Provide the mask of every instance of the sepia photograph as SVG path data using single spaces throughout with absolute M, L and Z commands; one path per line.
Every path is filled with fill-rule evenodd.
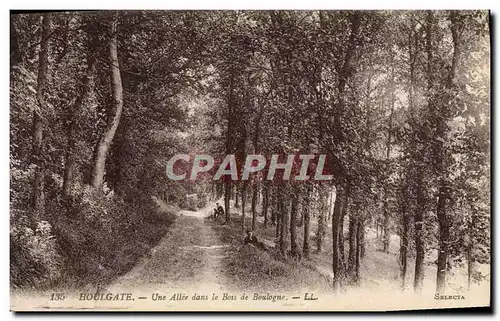
M 271 311 L 401 311 L 468 308 L 491 309 L 491 97 L 491 16 L 488 10 L 72 10 L 64 11 L 10 11 L 9 130 L 10 196 L 10 311 L 240 311 L 244 312 Z

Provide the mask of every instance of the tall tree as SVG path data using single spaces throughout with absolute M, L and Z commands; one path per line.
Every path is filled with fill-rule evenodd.
M 51 30 L 51 18 L 50 14 L 44 14 L 42 20 L 42 32 L 41 36 L 38 66 L 37 87 L 36 99 L 38 104 L 37 108 L 33 112 L 32 147 L 32 162 L 35 166 L 35 168 L 31 200 L 34 211 L 34 218 L 35 220 L 43 216 L 45 211 L 44 186 L 45 166 L 43 157 L 43 146 L 44 140 L 43 136 L 44 128 L 43 111 L 48 109 L 45 93 L 47 89 L 47 82 L 49 66 L 49 45 Z
M 62 193 L 63 197 L 67 198 L 70 194 L 73 186 L 73 182 L 75 174 L 76 160 L 75 146 L 76 144 L 78 132 L 78 116 L 81 112 L 84 103 L 89 93 L 92 76 L 96 62 L 96 58 L 93 49 L 97 44 L 95 37 L 89 36 L 87 48 L 86 60 L 87 70 L 82 77 L 76 100 L 73 104 L 68 107 L 67 118 L 67 130 L 66 134 L 67 138 L 67 143 L 63 178 Z
M 106 161 L 110 147 L 118 127 L 123 109 L 123 89 L 119 62 L 118 59 L 118 50 L 117 31 L 118 17 L 116 13 L 110 25 L 109 42 L 109 66 L 111 83 L 112 101 L 114 115 L 111 118 L 102 134 L 97 146 L 97 150 L 92 173 L 92 185 L 96 190 L 101 191 L 103 187 L 105 171 Z

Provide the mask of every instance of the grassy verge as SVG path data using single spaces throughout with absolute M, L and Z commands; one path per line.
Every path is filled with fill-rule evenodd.
M 223 259 L 222 262 L 227 279 L 235 291 L 326 291 L 329 289 L 328 281 L 321 274 L 308 268 L 302 263 L 291 260 L 284 261 L 274 249 L 263 250 L 250 245 L 243 245 L 243 239 L 244 237 L 241 231 L 241 216 L 232 212 L 232 219 L 230 225 L 223 225 L 222 221 L 212 222 L 210 223 L 217 232 L 222 242 L 231 245 L 231 249 Z
M 132 207 L 120 204 L 115 212 L 108 217 L 108 224 L 104 225 L 101 220 L 95 225 L 84 225 L 81 219 L 65 220 L 54 224 L 56 235 L 61 253 L 64 258 L 63 267 L 64 275 L 56 284 L 56 288 L 100 288 L 111 283 L 120 276 L 126 273 L 164 237 L 176 218 L 176 208 L 172 206 L 158 206 L 158 204 L 139 205 Z

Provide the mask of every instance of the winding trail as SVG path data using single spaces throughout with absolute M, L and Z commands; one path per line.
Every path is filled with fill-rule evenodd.
M 27 293 L 16 297 L 10 306 L 16 310 L 41 310 L 52 309 L 59 310 L 156 310 L 207 310 L 210 306 L 212 293 L 222 293 L 226 291 L 227 280 L 224 275 L 221 260 L 228 254 L 229 246 L 221 242 L 216 232 L 205 220 L 214 206 L 210 205 L 197 211 L 190 211 L 182 210 L 178 212 L 178 217 L 163 239 L 153 248 L 127 273 L 116 280 L 105 288 L 101 288 L 99 292 L 103 294 L 110 293 L 115 294 L 130 293 L 133 300 L 129 301 L 83 300 L 79 299 L 82 293 L 91 294 L 96 292 L 84 290 L 72 293 L 66 292 L 66 299 L 62 301 L 49 301 L 50 293 Z M 183 296 L 189 296 L 186 300 L 172 300 L 172 296 Z
M 107 287 L 106 292 L 118 293 L 131 292 L 137 300 L 141 300 L 140 309 L 181 309 L 187 306 L 193 309 L 193 295 L 201 297 L 199 308 L 206 309 L 211 294 L 215 292 L 219 293 L 224 291 L 227 281 L 224 276 L 221 261 L 227 254 L 228 245 L 223 245 L 217 234 L 210 225 L 204 221 L 210 215 L 213 205 L 209 203 L 208 207 L 195 211 L 181 210 L 175 222 L 170 228 L 167 234 L 131 271 L 119 278 L 111 285 Z M 186 295 L 190 298 L 184 302 L 170 299 L 176 295 Z M 104 301 L 102 305 L 96 305 L 96 308 L 110 308 L 114 303 Z M 154 301 L 152 297 L 156 293 L 165 300 Z M 137 309 L 137 303 L 132 305 Z
M 113 283 L 107 290 L 114 293 L 130 291 L 137 295 L 151 296 L 151 293 L 158 292 L 166 294 L 176 292 L 193 293 L 210 292 L 223 290 L 226 283 L 221 264 L 221 259 L 225 257 L 229 245 L 222 244 L 218 236 L 209 224 L 205 224 L 205 219 L 210 213 L 212 206 L 210 205 L 197 211 L 191 211 L 183 210 L 178 213 L 179 216 L 167 234 L 133 269 Z

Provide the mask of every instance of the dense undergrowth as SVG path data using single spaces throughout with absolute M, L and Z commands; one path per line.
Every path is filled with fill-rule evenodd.
M 29 212 L 12 209 L 10 239 L 11 246 L 10 261 L 10 280 L 13 288 L 28 287 L 42 288 L 100 286 L 105 284 L 132 268 L 138 260 L 163 237 L 175 219 L 174 209 L 159 208 L 152 200 L 141 199 L 133 203 L 126 203 L 119 197 L 111 193 L 107 195 L 98 195 L 88 185 L 74 191 L 70 200 L 51 200 L 44 217 L 38 220 L 29 219 Z

